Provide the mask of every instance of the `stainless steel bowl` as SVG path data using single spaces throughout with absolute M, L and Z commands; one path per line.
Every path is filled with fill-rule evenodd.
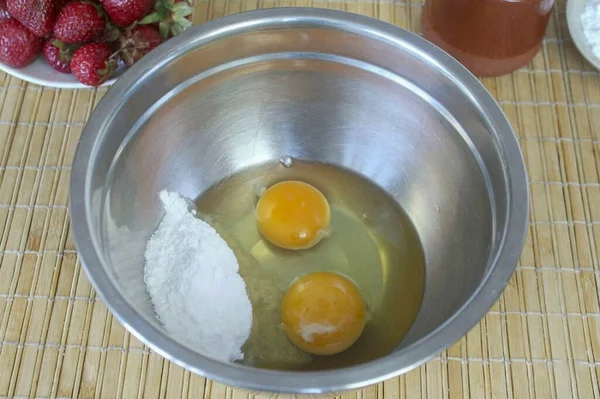
M 75 240 L 88 277 L 111 311 L 131 332 L 163 356 L 199 374 L 232 385 L 263 390 L 314 393 L 360 387 L 401 374 L 426 361 L 468 332 L 495 302 L 510 278 L 522 249 L 528 218 L 528 193 L 524 165 L 514 133 L 497 104 L 479 82 L 447 54 L 417 36 L 396 27 L 365 17 L 334 11 L 310 9 L 270 9 L 234 15 L 193 28 L 149 54 L 120 78 L 100 103 L 86 127 L 78 147 L 71 181 L 71 215 Z M 270 371 L 215 361 L 185 347 L 170 337 L 157 321 L 143 283 L 143 248 L 162 215 L 156 194 L 162 189 L 175 190 L 194 198 L 217 181 L 244 168 L 287 156 L 341 165 L 367 177 L 391 194 L 409 215 L 421 239 L 426 257 L 426 287 L 421 310 L 411 330 L 395 352 L 371 362 L 342 369 L 314 372 Z

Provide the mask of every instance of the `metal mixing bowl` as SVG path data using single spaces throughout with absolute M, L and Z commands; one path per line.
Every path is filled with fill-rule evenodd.
M 232 385 L 262 390 L 313 393 L 354 388 L 381 381 L 412 369 L 456 341 L 480 320 L 500 295 L 514 269 L 523 246 L 528 216 L 528 192 L 523 160 L 515 136 L 501 109 L 480 83 L 450 56 L 417 36 L 396 27 L 368 18 L 341 12 L 311 9 L 270 9 L 235 15 L 198 26 L 171 40 L 145 57 L 120 78 L 99 104 L 86 127 L 77 150 L 71 181 L 71 214 L 74 236 L 87 275 L 111 311 L 131 332 L 163 356 L 199 374 Z M 163 189 L 175 190 L 193 199 L 222 178 L 248 167 L 287 156 L 342 166 L 366 176 L 393 196 L 408 214 L 421 238 L 426 261 L 426 287 L 420 312 L 409 333 L 393 353 L 374 361 L 342 369 L 313 372 L 271 371 L 215 361 L 193 351 L 172 339 L 157 321 L 142 279 L 145 243 L 163 215 L 156 194 Z

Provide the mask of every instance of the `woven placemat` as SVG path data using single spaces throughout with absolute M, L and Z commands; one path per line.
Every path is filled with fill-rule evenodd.
M 566 29 L 565 0 L 558 2 L 542 49 L 530 66 L 507 76 L 482 80 L 508 116 L 520 140 L 530 178 L 531 211 L 529 232 L 525 248 L 516 272 L 498 303 L 466 337 L 425 365 L 409 373 L 378 385 L 340 395 L 349 398 L 450 398 L 477 397 L 600 398 L 600 76 L 577 52 Z M 125 330 L 100 301 L 82 271 L 72 239 L 67 207 L 72 158 L 84 124 L 107 89 L 74 91 L 41 88 L 0 73 L 0 398 L 26 397 L 129 398 L 177 397 L 227 399 L 275 396 L 229 388 L 193 374 L 155 354 Z M 422 1 L 363 0 L 338 2 L 324 0 L 272 1 L 196 1 L 195 23 L 242 11 L 277 6 L 311 6 L 332 8 L 369 15 L 419 33 Z

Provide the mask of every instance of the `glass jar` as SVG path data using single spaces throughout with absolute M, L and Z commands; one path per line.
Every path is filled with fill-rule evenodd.
M 555 0 L 426 0 L 422 17 L 423 34 L 425 38 L 442 48 L 456 58 L 474 74 L 478 76 L 496 76 L 508 73 L 528 64 L 540 49 Z

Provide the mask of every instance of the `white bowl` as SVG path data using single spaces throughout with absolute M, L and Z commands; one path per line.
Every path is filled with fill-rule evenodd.
M 0 70 L 12 75 L 20 79 L 36 84 L 50 87 L 71 89 L 86 88 L 90 87 L 79 82 L 72 74 L 62 73 L 55 70 L 48 64 L 42 56 L 26 67 L 17 69 L 0 63 Z M 102 86 L 109 86 L 113 84 L 116 79 L 125 70 L 124 66 L 120 66 L 116 72 L 114 77 L 105 82 Z
M 595 55 L 590 47 L 584 34 L 581 19 L 581 15 L 583 12 L 587 0 L 569 0 L 567 3 L 567 22 L 570 34 L 577 48 L 587 61 L 593 65 L 596 69 L 600 70 L 600 59 Z

